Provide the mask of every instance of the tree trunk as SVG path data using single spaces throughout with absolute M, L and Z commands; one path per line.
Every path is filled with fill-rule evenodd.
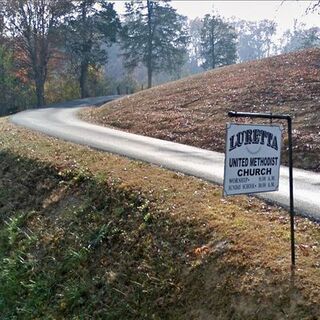
M 212 20 L 211 23 L 211 51 L 212 55 L 211 68 L 214 69 L 216 65 L 215 60 L 216 60 L 215 53 L 215 32 L 214 34 L 215 30 L 214 31 L 215 27 L 215 21 Z M 213 18 L 214 20 L 214 17 Z
M 41 59 L 41 61 L 37 61 L 38 65 L 35 66 L 34 71 L 34 79 L 36 90 L 37 106 L 39 107 L 45 105 L 44 88 L 45 83 L 46 79 L 46 66 L 45 68 L 44 63 Z
M 37 106 L 39 107 L 45 105 L 44 90 L 44 82 L 40 80 L 41 81 L 36 81 L 36 90 Z
M 153 38 L 152 29 L 152 13 L 153 5 L 152 1 L 148 0 L 147 0 L 148 18 L 148 46 L 147 59 L 147 63 L 148 83 L 148 88 L 151 88 L 152 86 L 152 50 L 153 52 L 152 43 Z
M 88 63 L 84 62 L 81 63 L 80 76 L 80 80 L 79 78 L 80 86 L 81 98 L 85 98 L 89 97 L 88 86 Z
M 81 98 L 86 98 L 89 96 L 88 87 L 88 70 L 89 66 L 87 54 L 88 54 L 87 46 L 88 46 L 87 42 L 86 42 L 83 50 L 81 53 L 82 56 L 80 68 L 80 79 L 79 77 L 80 86 Z M 82 1 L 80 5 L 81 9 L 81 18 L 83 26 L 85 26 L 87 22 L 87 13 L 88 8 L 90 5 L 90 1 L 86 0 Z M 84 35 L 83 35 L 86 39 L 88 42 L 86 28 L 84 31 Z
M 148 88 L 151 88 L 152 86 L 152 67 L 150 62 L 150 65 L 148 60 L 147 72 L 148 74 Z

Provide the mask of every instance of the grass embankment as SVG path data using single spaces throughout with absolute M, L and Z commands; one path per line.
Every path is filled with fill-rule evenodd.
M 195 146 L 216 151 L 224 152 L 225 131 L 225 123 L 231 120 L 227 118 L 227 111 L 288 113 L 294 116 L 293 124 L 294 132 L 294 166 L 320 172 L 320 49 L 314 49 L 216 69 L 208 72 L 156 87 L 110 103 L 99 109 L 93 109 L 86 112 L 84 116 L 87 120 L 107 126 L 111 126 L 136 133 Z M 284 147 L 283 158 L 285 164 L 287 156 Z
M 297 218 L 297 268 L 294 280 L 290 277 L 289 223 L 287 213 L 276 207 L 270 206 L 256 199 L 244 197 L 221 199 L 221 188 L 200 180 L 134 161 L 60 141 L 16 127 L 1 119 L 0 124 L 0 307 L 1 319 L 286 319 L 317 319 L 320 313 L 320 231 L 318 226 L 302 218 Z

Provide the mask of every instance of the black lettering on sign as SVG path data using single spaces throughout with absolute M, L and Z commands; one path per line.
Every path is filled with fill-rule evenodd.
M 272 173 L 272 168 L 256 168 L 252 169 L 240 169 L 237 171 L 237 175 L 240 177 L 253 176 L 258 176 L 271 175 Z
M 229 161 L 229 167 L 244 167 L 248 166 L 249 161 L 248 158 L 230 158 Z
M 264 130 L 258 129 L 248 129 L 231 136 L 229 139 L 229 151 L 231 151 L 243 145 L 258 144 L 265 145 L 276 150 L 278 150 L 278 144 L 277 137 L 275 136 L 270 132 Z

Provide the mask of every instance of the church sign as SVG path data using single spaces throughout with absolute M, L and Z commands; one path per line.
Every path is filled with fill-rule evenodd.
M 281 127 L 277 125 L 243 124 L 231 123 L 227 124 L 225 161 L 224 176 L 224 195 L 230 195 L 252 193 L 269 192 L 278 190 L 279 182 L 280 159 L 281 149 Z

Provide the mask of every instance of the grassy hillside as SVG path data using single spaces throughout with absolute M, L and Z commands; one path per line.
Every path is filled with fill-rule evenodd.
M 153 88 L 108 104 L 99 109 L 93 109 L 86 112 L 85 117 L 90 121 L 104 125 L 116 127 L 132 132 L 178 142 L 216 151 L 224 152 L 225 126 L 227 119 L 226 113 L 231 110 L 239 111 L 258 112 L 288 113 L 294 116 L 294 142 L 295 146 L 294 159 L 295 166 L 320 172 L 320 49 L 313 49 L 304 51 L 226 67 L 218 69 Z M 287 157 L 284 153 L 284 163 Z
M 253 198 L 243 197 L 221 198 L 221 188 L 199 180 L 142 163 L 67 143 L 19 128 L 0 120 L 0 319 L 221 319 L 317 319 L 320 313 L 320 230 L 318 225 L 301 218 L 297 218 L 297 268 L 294 278 L 290 274 L 289 223 L 287 213 L 280 209 Z

